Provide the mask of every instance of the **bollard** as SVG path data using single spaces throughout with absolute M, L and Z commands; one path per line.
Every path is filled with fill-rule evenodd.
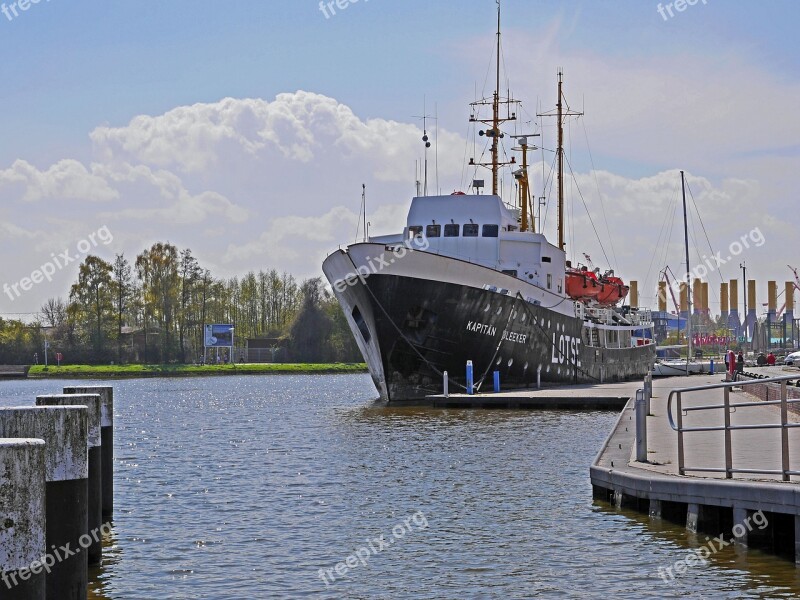
M 714 375 L 715 374 L 714 365 L 714 360 L 712 359 L 710 359 L 710 363 L 709 372 L 710 375 Z
M 102 467 L 102 517 L 109 517 L 113 515 L 114 492 L 114 467 L 113 398 L 113 386 L 84 386 L 82 387 L 63 387 L 64 394 L 99 394 L 101 398 L 101 437 Z
M 45 442 L 40 439 L 4 439 L 0 440 L 0 524 L 0 598 L 7 600 L 44 600 L 46 596 L 45 577 L 40 560 L 46 554 L 45 519 Z
M 468 395 L 472 395 L 474 393 L 473 370 L 473 362 L 470 360 L 468 360 L 466 366 L 466 390 Z
M 100 427 L 101 419 L 101 396 L 97 394 L 55 394 L 37 396 L 36 401 L 37 406 L 66 406 L 83 405 L 88 407 L 88 522 L 85 534 L 101 530 L 103 524 L 102 519 L 102 461 Z M 102 539 L 93 540 L 91 544 L 86 551 L 89 565 L 96 565 L 101 562 L 102 554 Z
M 34 437 L 44 440 L 45 518 L 45 541 L 48 554 L 40 553 L 37 559 L 43 557 L 48 568 L 45 584 L 47 600 L 84 600 L 87 596 L 88 558 L 85 551 L 77 552 L 82 536 L 87 533 L 88 506 L 88 409 L 83 406 L 66 407 L 16 407 L 0 409 L 0 437 Z M 68 555 L 64 548 L 70 549 Z M 0 598 L 6 597 L 0 592 Z
M 493 376 L 493 388 L 495 393 L 500 392 L 500 372 L 498 371 L 494 371 Z
M 448 372 L 444 370 L 443 375 L 443 394 L 445 398 L 449 398 L 449 383 Z
M 636 458 L 637 462 L 647 462 L 647 424 L 646 420 L 647 414 L 647 408 L 644 390 L 637 390 L 635 404 L 636 430 Z

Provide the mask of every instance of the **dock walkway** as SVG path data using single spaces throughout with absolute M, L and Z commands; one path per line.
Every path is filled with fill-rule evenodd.
M 733 527 L 758 511 L 769 514 L 774 527 L 769 533 L 776 544 L 778 539 L 800 558 L 800 478 L 792 474 L 789 482 L 783 482 L 781 474 L 734 473 L 728 480 L 724 473 L 690 472 L 687 467 L 725 468 L 724 431 L 685 432 L 684 443 L 686 474 L 680 475 L 678 465 L 678 434 L 670 427 L 667 412 L 667 399 L 672 390 L 720 383 L 724 376 L 704 375 L 654 380 L 650 414 L 647 418 L 648 462 L 636 462 L 635 448 L 636 424 L 633 397 L 626 405 L 590 470 L 592 485 L 596 497 L 649 512 L 653 517 L 668 516 L 692 529 L 715 533 L 730 532 Z M 744 470 L 782 470 L 782 451 L 781 428 L 770 429 L 736 430 L 731 432 L 733 467 Z M 780 406 L 766 405 L 730 411 L 731 425 L 780 424 Z M 683 427 L 723 426 L 723 410 L 707 411 L 691 411 L 683 415 Z M 723 404 L 723 390 L 717 389 L 683 394 L 683 408 Z M 800 471 L 800 429 L 788 429 L 789 470 Z M 758 401 L 758 397 L 735 388 L 730 395 L 731 404 Z M 788 422 L 800 422 L 800 413 L 790 410 Z M 747 534 L 736 538 L 747 544 Z M 781 371 L 780 375 L 791 375 L 791 371 Z M 769 399 L 778 400 L 777 393 Z M 795 371 L 800 379 L 800 370 Z

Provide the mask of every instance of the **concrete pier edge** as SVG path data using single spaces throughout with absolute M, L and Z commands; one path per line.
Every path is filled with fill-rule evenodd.
M 113 386 L 69 386 L 63 388 L 63 394 L 99 394 L 101 398 L 101 424 L 102 472 L 102 517 L 109 517 L 113 516 L 114 496 L 114 410 Z
M 794 519 L 794 561 L 800 565 L 800 487 L 797 483 L 761 481 L 741 479 L 720 479 L 662 473 L 635 466 L 635 435 L 625 423 L 633 423 L 635 395 L 627 402 L 590 466 L 590 476 L 594 497 L 606 500 L 616 507 L 631 506 L 641 510 L 645 507 L 651 518 L 662 518 L 668 507 L 681 507 L 685 525 L 690 531 L 698 531 L 704 521 L 705 513 L 720 509 L 731 510 L 731 541 L 745 548 L 749 543 L 749 536 L 762 533 L 743 526 L 756 512 L 771 513 L 776 517 Z M 606 452 L 614 452 L 614 461 L 606 456 Z M 673 520 L 679 523 L 680 516 L 673 512 Z
M 100 394 L 50 394 L 37 396 L 36 401 L 37 406 L 69 406 L 73 405 L 86 406 L 88 410 L 88 520 L 85 534 L 101 531 L 103 525 L 102 514 L 102 464 L 101 429 L 102 399 Z M 93 538 L 85 553 L 88 557 L 88 565 L 100 564 L 102 557 L 102 540 Z
M 88 560 L 85 551 L 62 557 L 56 550 L 69 544 L 73 550 L 79 545 L 80 536 L 87 530 L 88 516 L 88 408 L 83 406 L 0 407 L 0 437 L 36 437 L 44 440 L 44 464 L 45 538 L 48 554 L 40 554 L 52 563 L 45 578 L 46 596 L 49 600 L 78 599 L 86 597 L 88 586 Z
M 45 574 L 40 563 L 46 552 L 45 515 L 45 443 L 43 439 L 23 438 L 8 439 L 0 436 L 0 473 L 5 474 L 0 480 L 0 598 L 7 600 L 44 600 L 46 592 Z

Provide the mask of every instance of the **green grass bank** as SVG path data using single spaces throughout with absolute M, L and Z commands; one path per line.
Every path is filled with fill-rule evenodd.
M 274 374 L 331 374 L 368 372 L 364 363 L 289 363 L 285 364 L 273 363 L 250 363 L 248 364 L 206 365 L 183 365 L 177 364 L 155 365 L 77 365 L 51 366 L 33 365 L 28 374 L 28 378 L 80 378 L 103 379 L 151 377 L 170 377 L 259 374 L 263 375 Z

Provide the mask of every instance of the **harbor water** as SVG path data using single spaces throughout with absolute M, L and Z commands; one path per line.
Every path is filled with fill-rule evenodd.
M 90 571 L 90 599 L 411 598 L 759 598 L 796 597 L 800 592 L 800 579 L 792 562 L 753 550 L 724 547 L 676 574 L 675 565 L 710 541 L 683 528 L 593 501 L 588 467 L 616 419 L 616 412 L 586 411 L 441 410 L 374 406 L 375 391 L 367 375 L 329 375 L 321 376 L 263 376 L 123 380 L 114 382 L 116 479 L 113 532 L 104 542 L 103 565 Z M 92 385 L 85 381 L 26 380 L 0 382 L 0 406 L 33 405 L 36 395 L 58 393 L 64 385 Z

